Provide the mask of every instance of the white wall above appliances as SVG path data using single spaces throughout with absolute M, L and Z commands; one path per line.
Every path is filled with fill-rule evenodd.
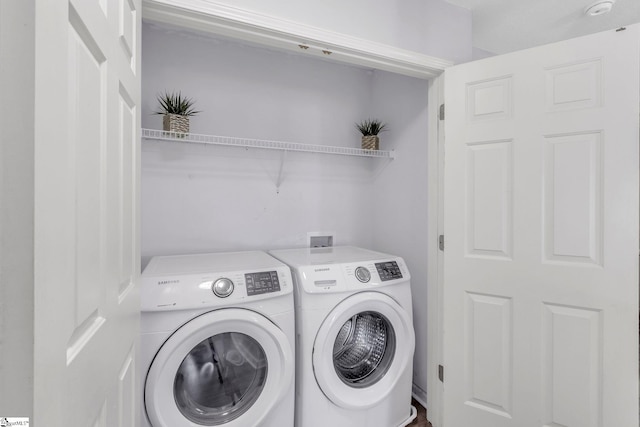
M 201 0 L 147 0 L 142 3 L 144 20 L 180 26 L 179 28 L 197 30 L 287 50 L 297 51 L 338 61 L 425 79 L 439 75 L 444 69 L 453 64 L 449 61 L 392 46 L 339 33 L 264 14 L 219 3 Z

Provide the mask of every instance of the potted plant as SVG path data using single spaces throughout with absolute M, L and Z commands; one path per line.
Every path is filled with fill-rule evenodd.
M 163 130 L 178 133 L 189 133 L 189 117 L 195 115 L 200 112 L 193 109 L 194 100 L 181 95 L 181 92 L 175 93 L 164 92 L 166 93 L 157 96 L 158 101 L 160 106 L 160 110 L 154 113 L 163 115 Z
M 367 119 L 355 124 L 362 135 L 362 149 L 375 150 L 379 150 L 379 138 L 378 134 L 386 129 L 386 124 L 381 121 L 377 119 Z

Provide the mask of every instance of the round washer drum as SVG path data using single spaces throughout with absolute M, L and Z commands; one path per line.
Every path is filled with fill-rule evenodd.
M 363 388 L 374 384 L 386 374 L 395 354 L 395 333 L 393 327 L 383 315 L 375 312 L 359 312 L 346 321 L 340 329 L 334 342 L 333 353 L 334 367 L 339 378 L 346 384 L 355 388 Z
M 262 315 L 246 309 L 229 308 L 212 311 L 196 317 L 178 329 L 162 346 L 154 358 L 146 378 L 144 399 L 146 412 L 154 426 L 215 426 L 236 427 L 245 426 L 247 418 L 258 424 L 285 395 L 293 378 L 293 354 L 284 332 Z
M 352 409 L 373 407 L 385 398 L 395 385 L 400 375 L 411 361 L 415 342 L 410 318 L 402 307 L 389 296 L 376 292 L 360 292 L 340 302 L 329 314 L 319 329 L 314 343 L 313 362 L 315 378 L 323 393 L 335 404 L 345 408 Z

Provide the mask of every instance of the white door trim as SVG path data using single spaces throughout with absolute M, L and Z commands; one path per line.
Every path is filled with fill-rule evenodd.
M 444 123 L 440 118 L 440 107 L 444 102 L 444 74 L 431 80 L 429 86 L 428 99 L 429 133 L 428 156 L 428 201 L 430 208 L 428 220 L 428 253 L 433 255 L 428 256 L 427 263 L 427 317 L 428 321 L 427 352 L 427 388 L 425 396 L 419 396 L 414 388 L 414 397 L 427 408 L 428 418 L 434 427 L 442 426 L 442 407 L 443 385 L 439 378 L 439 370 L 438 366 L 442 364 L 442 343 L 443 337 L 442 324 L 443 302 L 443 277 L 442 273 L 443 259 L 443 252 L 439 250 L 439 236 L 444 232 L 443 209 L 444 181 L 443 177 L 444 169 Z
M 318 57 L 329 58 L 338 61 L 387 71 L 419 78 L 428 79 L 438 75 L 446 68 L 454 64 L 449 61 L 388 45 L 358 38 L 316 27 L 206 0 L 143 0 L 143 16 L 146 21 L 175 25 L 187 29 L 194 29 L 277 48 L 300 52 Z

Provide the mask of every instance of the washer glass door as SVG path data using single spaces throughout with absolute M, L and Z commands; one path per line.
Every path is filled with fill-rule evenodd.
M 173 388 L 175 401 L 179 410 L 186 418 L 195 423 L 207 426 L 225 424 L 246 412 L 254 403 L 264 388 L 268 365 L 264 350 L 257 341 L 245 334 L 233 332 L 226 332 L 209 337 L 198 344 L 187 354 L 176 373 Z
M 410 315 L 390 296 L 377 292 L 360 292 L 343 300 L 330 312 L 318 330 L 314 344 L 313 357 L 313 369 L 316 380 L 323 393 L 336 405 L 349 409 L 361 409 L 373 407 L 392 393 L 399 379 L 409 369 L 413 356 L 415 341 L 413 327 Z
M 337 334 L 333 347 L 333 353 L 334 367 L 337 375 L 345 384 L 357 388 L 367 387 L 376 383 L 385 375 L 393 360 L 395 352 L 395 331 L 387 318 L 379 313 L 371 311 L 365 311 L 355 314 L 344 323 Z
M 245 427 L 249 425 L 259 425 L 289 393 L 293 384 L 294 362 L 293 343 L 285 333 L 268 318 L 247 309 L 225 308 L 203 314 L 189 321 L 180 327 L 163 343 L 149 367 L 144 387 L 144 402 L 147 415 L 152 426 L 191 427 L 208 426 Z

